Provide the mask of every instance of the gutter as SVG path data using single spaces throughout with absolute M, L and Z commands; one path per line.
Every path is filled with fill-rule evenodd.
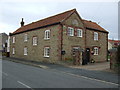
M 96 29 L 86 27 L 86 29 L 93 30 L 93 31 L 97 31 L 106 33 L 110 33 L 106 31 L 103 31 Z

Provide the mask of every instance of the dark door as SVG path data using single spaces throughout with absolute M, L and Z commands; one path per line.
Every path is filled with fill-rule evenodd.
M 86 48 L 86 61 L 87 63 L 90 62 L 90 48 Z

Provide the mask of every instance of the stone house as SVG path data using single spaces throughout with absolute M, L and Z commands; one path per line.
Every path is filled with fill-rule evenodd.
M 82 65 L 83 61 L 87 62 L 91 62 L 91 60 L 95 60 L 93 61 L 97 62 L 107 61 L 107 54 L 108 46 L 107 48 L 108 36 L 108 32 L 94 22 L 85 20 L 82 19 L 76 10 L 77 9 L 74 9 L 67 11 L 38 21 L 37 22 L 33 22 L 25 26 L 22 18 L 21 27 L 14 32 L 12 33 L 10 33 L 10 56 L 16 58 L 21 58 L 29 60 L 39 61 L 50 62 L 54 63 L 63 60 L 68 60 L 73 59 L 74 54 L 75 50 L 78 50 L 79 52 L 79 56 L 80 62 Z
M 7 52 L 7 45 L 8 35 L 5 33 L 0 33 L 0 52 Z

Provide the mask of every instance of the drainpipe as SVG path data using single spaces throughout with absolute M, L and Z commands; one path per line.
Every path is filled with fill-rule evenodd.
M 61 53 L 63 48 L 63 46 L 62 48 L 63 42 L 63 26 L 64 25 L 60 24 L 61 26 Z M 62 52 L 61 54 L 61 61 L 62 59 Z

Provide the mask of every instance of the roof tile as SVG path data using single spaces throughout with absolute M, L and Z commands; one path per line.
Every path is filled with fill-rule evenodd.
M 56 15 L 54 16 L 49 17 L 38 21 L 36 22 L 34 22 L 32 23 L 21 27 L 14 32 L 13 33 L 13 34 L 25 31 L 36 28 L 48 25 L 60 22 L 66 18 L 76 10 L 74 9 L 67 11 Z
M 73 13 L 77 10 L 76 9 L 72 9 L 72 10 L 67 11 L 56 15 L 54 16 L 49 17 L 35 22 L 29 24 L 21 27 L 12 33 L 13 34 L 15 34 L 26 31 L 37 28 L 49 25 L 62 22 L 64 20 L 68 17 Z M 89 21 L 85 20 L 83 20 L 83 23 L 85 27 L 93 29 L 98 29 L 96 30 L 107 32 L 107 31 L 100 26 L 94 22 Z

